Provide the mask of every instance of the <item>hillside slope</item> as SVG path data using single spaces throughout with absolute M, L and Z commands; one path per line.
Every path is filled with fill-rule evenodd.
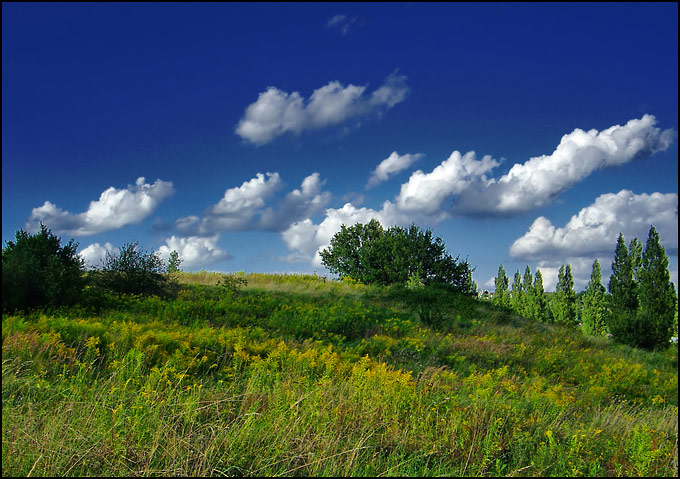
M 506 475 L 538 476 L 611 475 L 677 476 L 678 394 L 677 346 L 654 353 L 611 344 L 606 338 L 585 338 L 580 331 L 519 318 L 483 302 L 441 292 L 423 304 L 408 300 L 408 291 L 348 284 L 308 275 L 242 275 L 247 284 L 226 281 L 220 274 L 182 274 L 182 288 L 175 299 L 99 297 L 94 305 L 3 318 L 2 475 L 166 475 L 457 476 Z

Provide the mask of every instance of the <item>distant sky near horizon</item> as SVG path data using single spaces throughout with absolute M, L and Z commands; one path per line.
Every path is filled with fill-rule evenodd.
M 542 270 L 546 291 L 553 291 L 561 264 L 572 264 L 577 292 L 586 287 L 594 259 L 599 258 L 606 287 L 618 234 L 646 241 L 650 225 L 654 225 L 669 256 L 672 280 L 678 282 L 678 4 L 672 3 L 2 3 L 2 245 L 21 228 L 34 233 L 42 222 L 65 241 L 74 238 L 89 266 L 132 240 L 166 258 L 177 249 L 185 270 L 328 274 L 317 256 L 342 225 L 378 219 L 385 227 L 415 223 L 443 238 L 451 255 L 469 259 L 479 289 L 492 289 L 500 263 L 511 278 L 517 270 Z

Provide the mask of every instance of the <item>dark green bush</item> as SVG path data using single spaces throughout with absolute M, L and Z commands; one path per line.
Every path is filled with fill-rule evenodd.
M 2 303 L 3 311 L 27 310 L 42 307 L 56 307 L 72 304 L 79 300 L 84 285 L 83 274 L 83 261 L 77 254 L 78 243 L 71 239 L 65 246 L 61 247 L 61 238 L 57 237 L 45 226 L 41 224 L 40 231 L 33 235 L 26 232 L 22 229 L 16 232 L 15 241 L 8 241 L 2 251 Z

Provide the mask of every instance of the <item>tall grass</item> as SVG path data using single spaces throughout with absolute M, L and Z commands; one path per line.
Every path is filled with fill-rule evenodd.
M 677 476 L 677 346 L 658 352 L 641 351 L 582 336 L 579 331 L 511 316 L 484 303 L 456 297 L 444 322 L 429 326 L 402 304 L 394 302 L 386 289 L 348 284 L 312 276 L 246 275 L 248 286 L 236 292 L 212 285 L 208 273 L 200 277 L 184 275 L 184 289 L 175 300 L 136 297 L 108 298 L 108 306 L 96 312 L 81 308 L 3 317 L 2 396 L 3 475 L 38 475 L 327 476 L 438 475 L 461 476 L 502 475 L 548 476 L 603 475 Z

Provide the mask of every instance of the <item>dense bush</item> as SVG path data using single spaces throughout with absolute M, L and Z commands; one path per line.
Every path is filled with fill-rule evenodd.
M 78 300 L 84 285 L 83 276 L 83 261 L 76 253 L 79 244 L 72 239 L 62 248 L 60 238 L 56 236 L 45 226 L 41 224 L 40 231 L 35 234 L 29 234 L 22 229 L 15 233 L 15 241 L 8 241 L 2 251 L 2 302 L 3 312 L 29 309 L 48 306 L 59 306 L 72 304 Z
M 118 294 L 166 295 L 169 291 L 170 280 L 163 262 L 156 252 L 145 252 L 141 250 L 138 243 L 134 242 L 123 245 L 118 254 L 107 253 L 102 269 L 90 272 L 90 276 L 93 286 Z

